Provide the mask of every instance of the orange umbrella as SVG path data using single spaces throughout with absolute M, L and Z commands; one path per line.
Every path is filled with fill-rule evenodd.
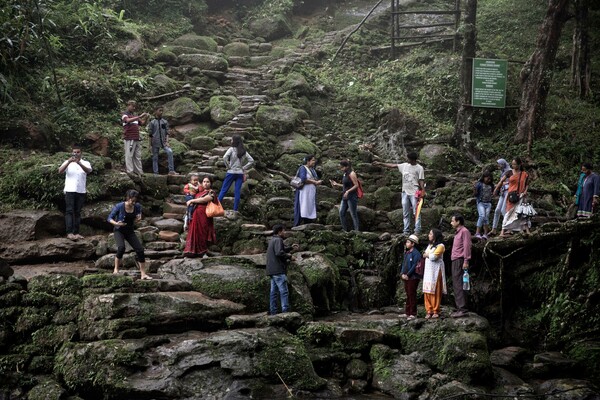
M 415 194 L 419 199 L 416 207 L 415 216 L 415 222 L 418 220 L 421 210 L 424 200 L 424 199 L 421 195 L 422 192 L 419 189 Z

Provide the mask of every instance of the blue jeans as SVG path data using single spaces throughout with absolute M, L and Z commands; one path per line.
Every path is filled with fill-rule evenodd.
M 277 302 L 278 293 L 279 294 L 281 305 L 282 312 L 289 312 L 289 301 L 288 294 L 287 278 L 286 274 L 278 274 L 276 275 L 271 275 L 270 300 L 270 315 L 274 315 L 278 313 Z
M 234 203 L 233 210 L 237 211 L 239 206 L 241 195 L 241 190 L 243 182 L 243 174 L 237 174 L 227 173 L 225 178 L 220 192 L 218 198 L 220 203 L 221 202 L 230 188 L 233 182 L 235 181 L 234 192 Z
M 491 209 L 491 202 L 486 203 L 482 202 L 478 202 L 477 205 L 478 216 L 477 227 L 479 228 L 485 225 L 489 225 L 489 216 Z
M 355 193 L 349 194 L 347 199 L 342 199 L 340 206 L 340 219 L 343 231 L 347 231 L 348 230 L 346 222 L 346 211 L 349 209 L 351 217 L 353 221 L 354 229 L 355 231 L 359 231 L 359 221 L 357 212 L 358 198 Z
M 414 218 L 416 211 L 418 200 L 414 195 L 409 195 L 405 192 L 402 192 L 403 223 L 404 227 L 404 234 L 410 234 L 410 226 L 411 222 Z M 414 233 L 419 235 L 421 228 L 421 214 L 415 222 L 415 226 Z
M 500 196 L 498 202 L 497 207 L 496 207 L 493 219 L 493 224 L 492 229 L 494 229 L 495 230 L 498 226 L 500 218 L 500 216 L 504 216 L 506 212 L 506 203 L 507 193 L 509 193 L 505 190 Z
M 80 215 L 85 199 L 86 195 L 85 193 L 69 192 L 65 192 L 65 205 L 66 203 L 65 215 L 66 233 L 68 234 L 72 233 L 75 234 L 79 234 L 80 222 Z
M 152 156 L 153 174 L 159 174 L 158 163 L 159 152 L 161 147 L 156 147 L 152 146 Z M 173 152 L 171 148 L 167 146 L 163 147 L 167 155 L 169 172 L 174 172 Z

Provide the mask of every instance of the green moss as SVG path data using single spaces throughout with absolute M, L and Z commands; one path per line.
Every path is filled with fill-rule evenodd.
M 117 291 L 129 291 L 133 286 L 133 278 L 128 276 L 124 276 L 108 274 L 94 274 L 84 276 L 81 280 L 83 287 L 86 291 L 90 289 L 94 292 L 98 292 L 98 290 L 103 293 L 107 293 Z
M 446 339 L 438 357 L 438 367 L 445 371 L 450 375 L 462 382 L 471 383 L 483 383 L 488 381 L 492 376 L 491 364 L 486 339 L 482 334 L 474 332 L 460 332 Z
M 56 309 L 54 307 L 46 306 L 40 307 L 25 307 L 19 316 L 15 325 L 14 330 L 18 333 L 25 333 L 33 331 L 42 327 L 50 321 Z
M 392 357 L 394 352 L 387 346 L 380 344 L 374 344 L 370 349 L 369 356 L 372 361 L 374 372 L 380 377 L 386 379 L 391 376 L 391 367 L 393 363 Z
M 200 36 L 190 33 L 181 36 L 173 42 L 178 45 L 185 46 L 197 49 L 204 50 L 211 52 L 216 52 L 218 46 L 216 42 L 213 38 L 205 36 Z
M 81 292 L 81 281 L 76 277 L 72 275 L 60 274 L 53 274 L 51 275 L 38 275 L 30 279 L 28 283 L 28 290 L 31 292 L 38 292 L 47 293 L 56 296 L 73 294 L 71 295 L 79 295 Z
M 72 322 L 71 324 L 58 326 L 50 325 L 45 326 L 32 334 L 32 343 L 37 349 L 36 354 L 53 355 L 65 342 L 69 342 L 76 334 L 77 328 Z
M 259 373 L 275 381 L 279 381 L 278 373 L 286 384 L 300 390 L 315 390 L 321 388 L 325 385 L 326 381 L 315 374 L 312 364 L 304 346 L 300 340 L 294 337 L 283 339 L 275 340 L 257 354 Z
M 219 124 L 224 124 L 230 120 L 238 114 L 241 103 L 235 96 L 212 96 L 209 102 L 209 106 L 212 120 Z
M 23 295 L 23 301 L 22 305 L 27 306 L 37 307 L 48 306 L 54 306 L 58 305 L 58 297 L 42 292 L 37 292 L 33 291 Z
M 596 381 L 600 380 L 600 342 L 596 341 L 587 341 L 583 342 L 574 343 L 567 351 L 568 356 L 579 362 L 579 364 L 586 370 L 586 376 L 592 377 L 591 381 Z
M 0 295 L 0 303 L 4 307 L 13 306 L 18 305 L 21 301 L 22 294 L 18 291 L 8 291 L 7 293 Z
M 65 391 L 57 382 L 50 380 L 46 380 L 34 386 L 28 393 L 26 398 L 29 400 L 58 400 L 64 397 Z
M 312 322 L 303 326 L 298 330 L 297 335 L 306 345 L 313 345 L 321 347 L 332 345 L 336 340 L 335 331 L 335 327 L 331 324 Z
M 0 295 L 2 295 L 15 291 L 22 291 L 23 287 L 21 285 L 14 283 L 3 283 L 5 284 L 0 284 Z

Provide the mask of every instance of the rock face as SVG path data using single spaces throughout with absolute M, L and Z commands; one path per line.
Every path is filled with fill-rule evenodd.
M 211 119 L 216 123 L 221 125 L 232 119 L 236 115 L 238 114 L 240 107 L 240 103 L 235 96 L 215 96 L 210 99 L 209 106 L 211 115 Z
M 164 105 L 164 117 L 173 125 L 182 125 L 199 120 L 202 111 L 199 105 L 192 99 L 185 97 L 181 97 Z
M 64 215 L 57 212 L 53 212 L 33 210 L 19 210 L 8 213 L 0 214 L 0 243 L 9 243 L 43 239 L 59 235 L 63 237 L 65 230 L 65 226 Z
M 33 242 L 12 243 L 0 243 L 0 257 L 9 262 L 16 262 L 23 263 L 28 262 L 53 261 L 72 261 L 84 259 L 88 259 L 95 255 L 95 248 L 91 241 L 73 241 L 61 238 L 55 239 L 46 239 Z
M 292 132 L 302 121 L 308 117 L 304 111 L 286 106 L 260 106 L 256 114 L 257 123 L 269 134 L 282 135 Z
M 179 63 L 196 67 L 202 70 L 219 71 L 224 72 L 228 70 L 228 63 L 226 59 L 220 56 L 215 55 L 203 54 L 180 54 L 178 58 Z
M 209 52 L 216 52 L 218 46 L 215 40 L 210 37 L 204 36 L 200 36 L 192 33 L 188 33 L 181 36 L 174 40 L 173 43 L 174 45 L 188 47 Z
M 276 15 L 257 19 L 250 23 L 250 29 L 256 36 L 261 37 L 268 41 L 272 41 L 291 34 L 291 28 L 283 15 Z

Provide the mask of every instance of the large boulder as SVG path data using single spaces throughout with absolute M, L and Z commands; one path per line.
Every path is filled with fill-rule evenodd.
M 304 252 L 306 253 L 299 253 L 295 258 L 294 268 L 297 268 L 304 278 L 310 291 L 314 306 L 322 311 L 329 311 L 336 308 L 337 301 L 336 297 L 340 294 L 340 276 L 337 267 L 324 255 L 316 253 Z
M 220 56 L 207 54 L 182 54 L 178 56 L 179 63 L 187 65 L 198 68 L 202 70 L 220 71 L 224 72 L 228 70 L 228 63 L 226 59 Z
M 408 355 L 404 355 L 382 344 L 377 344 L 372 347 L 369 354 L 373 364 L 373 377 L 372 384 L 374 388 L 391 395 L 395 398 L 410 398 L 406 395 L 411 395 L 414 397 L 421 393 L 421 389 L 427 385 L 427 382 L 432 373 L 431 369 L 419 362 L 418 355 L 415 353 Z
M 282 38 L 291 34 L 292 32 L 289 24 L 285 17 L 281 15 L 274 15 L 272 16 L 266 16 L 262 18 L 258 18 L 250 22 L 249 28 L 254 35 L 258 37 L 261 37 L 268 41 L 271 41 Z
M 65 221 L 64 217 L 61 213 L 37 210 L 16 210 L 8 213 L 0 214 L 0 243 L 18 242 L 34 240 L 38 240 L 65 234 Z
M 218 47 L 217 43 L 213 38 L 205 36 L 200 36 L 192 33 L 188 33 L 181 36 L 173 40 L 172 44 L 176 46 L 181 46 L 211 52 L 217 52 Z
M 48 239 L 32 242 L 10 243 L 0 243 L 0 257 L 9 262 L 25 263 L 29 262 L 33 263 L 43 261 L 72 261 L 85 259 L 89 259 L 95 255 L 95 247 L 91 241 L 84 240 L 76 241 L 72 241 L 65 238 L 56 238 L 54 239 Z
M 169 120 L 171 125 L 182 125 L 199 120 L 202 113 L 201 107 L 193 100 L 187 97 L 181 97 L 165 104 L 164 109 L 164 118 Z
M 165 335 L 159 340 L 110 340 L 87 343 L 72 343 L 64 346 L 57 355 L 55 372 L 62 377 L 68 388 L 78 392 L 85 398 L 118 393 L 120 398 L 196 398 L 200 392 L 203 398 L 224 398 L 223 394 L 231 392 L 245 398 L 279 398 L 286 394 L 264 393 L 265 382 L 280 385 L 280 377 L 288 385 L 300 390 L 313 390 L 321 388 L 326 382 L 317 376 L 304 346 L 295 337 L 283 330 L 273 328 L 220 331 L 214 333 L 190 332 L 179 335 Z M 247 383 L 245 393 L 239 393 L 238 381 L 241 377 Z
M 163 279 L 174 280 L 179 280 L 190 283 L 192 282 L 192 277 L 200 270 L 204 268 L 204 266 L 200 258 L 185 258 L 183 259 L 175 259 L 168 262 L 159 267 L 158 273 Z
M 241 42 L 233 42 L 228 44 L 223 47 L 223 53 L 228 56 L 239 57 L 246 57 L 250 56 L 250 49 L 248 44 Z
M 163 74 L 159 74 L 153 77 L 154 85 L 153 89 L 154 93 L 159 94 L 176 91 L 178 85 L 176 81 Z
M 270 106 L 260 105 L 256 114 L 256 119 L 259 126 L 267 133 L 277 135 L 284 135 L 293 131 L 295 127 L 299 126 L 302 122 L 303 119 L 308 119 L 308 116 L 305 111 L 286 106 Z
M 90 340 L 109 339 L 121 336 L 134 335 L 138 336 L 155 331 L 166 332 L 174 332 L 190 329 L 194 326 L 204 329 L 211 326 L 217 327 L 224 325 L 225 317 L 243 310 L 244 306 L 225 300 L 215 300 L 196 292 L 170 292 L 168 293 L 114 293 L 88 296 L 84 301 L 79 326 L 80 337 L 84 340 Z
M 240 109 L 240 101 L 234 96 L 213 96 L 210 100 L 209 104 L 211 119 L 216 123 L 220 125 L 224 124 L 230 120 L 238 114 Z

